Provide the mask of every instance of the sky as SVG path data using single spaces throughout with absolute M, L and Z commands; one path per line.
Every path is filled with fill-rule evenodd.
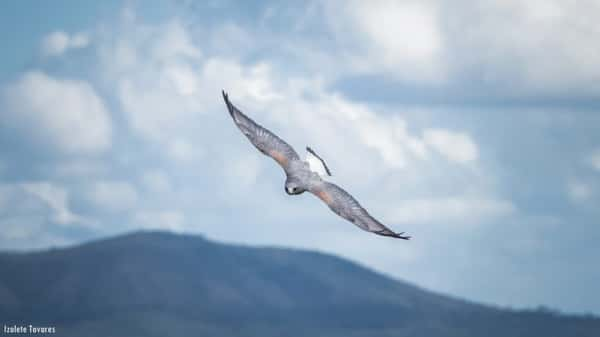
M 97 3 L 14 1 L 0 4 L 0 40 L 4 45 L 0 60 L 0 250 L 25 250 L 61 247 L 141 229 L 193 233 L 224 242 L 312 249 L 343 256 L 395 278 L 469 300 L 515 308 L 534 308 L 540 305 L 571 313 L 600 313 L 600 43 L 600 1 L 330 1 L 276 2 L 111 1 Z M 374 216 L 394 230 L 406 232 L 414 238 L 407 242 L 366 233 L 334 214 L 312 195 L 289 196 L 284 193 L 284 173 L 272 160 L 259 154 L 233 124 L 220 97 L 223 88 L 242 111 L 286 140 L 304 157 L 304 147 L 310 146 L 329 164 L 333 181 L 352 193 Z

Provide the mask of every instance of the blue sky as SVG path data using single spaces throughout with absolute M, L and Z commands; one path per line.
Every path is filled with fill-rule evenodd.
M 564 311 L 600 313 L 600 270 L 598 266 L 600 230 L 600 48 L 598 44 L 600 5 L 595 2 L 527 1 L 442 2 L 438 1 L 368 2 L 305 2 L 284 6 L 276 2 L 245 2 L 211 1 L 201 4 L 181 0 L 169 2 L 110 1 L 85 5 L 72 1 L 2 3 L 0 26 L 6 52 L 0 57 L 0 249 L 21 250 L 62 246 L 137 229 L 158 229 L 201 234 L 216 240 L 248 244 L 287 246 L 321 250 L 347 257 L 387 274 L 438 291 L 478 301 L 520 308 L 547 305 Z M 371 213 L 397 231 L 406 231 L 415 238 L 408 243 L 365 233 L 337 217 L 311 195 L 288 197 L 283 191 L 283 173 L 272 161 L 256 152 L 231 122 L 219 95 L 223 87 L 242 110 L 301 150 L 309 144 L 328 162 L 334 181 L 352 193 Z

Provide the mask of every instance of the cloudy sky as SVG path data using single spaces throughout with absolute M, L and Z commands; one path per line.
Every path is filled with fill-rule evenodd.
M 0 5 L 0 34 L 4 52 L 0 56 L 0 250 L 24 250 L 66 245 L 140 229 L 159 229 L 198 234 L 225 242 L 315 249 L 347 257 L 387 274 L 431 289 L 473 300 L 519 308 L 545 305 L 567 312 L 600 312 L 600 43 L 599 1 L 489 1 L 299 2 L 295 4 L 208 1 L 203 4 L 182 0 L 165 2 L 107 1 L 94 3 L 14 1 Z M 258 153 L 232 124 L 219 93 L 224 87 L 237 106 L 300 150 L 309 144 L 328 162 L 334 181 L 347 189 L 379 219 L 397 231 L 406 231 L 415 238 L 408 242 L 368 234 L 339 218 L 311 195 L 287 196 L 283 190 L 283 173 L 275 163 Z

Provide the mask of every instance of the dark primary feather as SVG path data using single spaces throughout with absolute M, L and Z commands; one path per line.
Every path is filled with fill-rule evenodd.
M 229 112 L 232 118 L 238 127 L 256 148 L 264 154 L 274 159 L 285 169 L 287 169 L 289 162 L 300 159 L 295 150 L 288 144 L 276 135 L 267 129 L 263 127 L 244 114 L 236 107 L 230 101 L 227 94 L 223 91 L 222 93 Z

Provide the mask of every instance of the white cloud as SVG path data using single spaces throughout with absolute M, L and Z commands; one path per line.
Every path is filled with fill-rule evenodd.
M 81 32 L 71 35 L 65 32 L 61 31 L 56 31 L 49 34 L 44 37 L 41 45 L 42 53 L 46 56 L 59 56 L 63 54 L 70 49 L 75 49 L 84 48 L 88 46 L 90 41 L 87 34 Z
M 448 160 L 460 163 L 468 163 L 476 160 L 478 156 L 478 150 L 476 145 L 469 135 L 464 133 L 450 131 L 443 129 L 426 129 L 423 133 L 425 143 L 432 147 L 448 159 Z
M 592 43 L 600 30 L 600 24 L 593 14 L 600 10 L 598 1 L 571 1 L 549 0 L 520 1 L 516 0 L 476 2 L 428 0 L 420 1 L 382 1 L 328 1 L 324 6 L 324 19 L 331 29 L 333 48 L 329 48 L 327 73 L 336 73 L 328 67 L 343 69 L 338 75 L 362 73 L 375 74 L 402 81 L 424 84 L 426 88 L 439 88 L 446 85 L 468 98 L 480 95 L 486 97 L 490 94 L 510 98 L 544 95 L 561 95 L 570 97 L 574 89 L 581 95 L 599 94 L 600 90 L 596 80 L 600 74 L 598 64 L 599 44 Z M 304 55 L 314 55 L 319 52 L 306 43 Z M 479 91 L 471 91 L 474 81 L 486 87 Z M 323 60 L 316 60 L 318 66 Z
M 133 218 L 133 220 L 137 226 L 148 229 L 159 229 L 179 232 L 185 229 L 185 217 L 183 213 L 179 211 L 169 210 L 163 210 L 157 211 L 153 210 L 137 211 Z
M 361 1 L 357 13 L 361 18 L 358 22 L 379 46 L 383 50 L 388 53 L 385 57 L 389 58 L 389 62 L 396 62 L 400 58 L 407 58 L 411 61 L 418 61 L 430 57 L 441 48 L 440 34 L 437 25 L 437 19 L 432 8 L 423 2 L 410 2 L 400 3 L 393 0 L 386 3 L 380 2 L 370 6 Z
M 125 181 L 99 181 L 94 184 L 90 192 L 90 198 L 97 206 L 106 211 L 113 212 L 127 211 L 135 208 L 138 202 L 139 198 L 137 191 L 132 184 Z
M 155 169 L 156 170 L 149 170 L 144 172 L 141 177 L 142 184 L 146 187 L 149 191 L 154 192 L 164 193 L 172 190 L 172 186 L 169 178 L 167 173 L 163 171 Z
M 104 68 L 103 72 L 107 82 L 114 83 L 118 89 L 117 96 L 131 127 L 139 134 L 146 138 L 163 144 L 174 156 L 182 159 L 192 155 L 193 148 L 183 140 L 182 130 L 193 128 L 189 122 L 205 110 L 205 102 L 201 100 L 203 87 L 199 84 L 201 52 L 192 42 L 189 33 L 178 22 L 174 21 L 168 24 L 150 27 L 131 23 L 125 28 L 126 32 L 117 36 L 110 36 L 99 42 L 100 55 Z
M 339 39 L 350 41 L 349 45 L 358 45 L 358 48 L 350 48 L 350 62 L 355 70 L 378 73 L 389 72 L 402 79 L 420 82 L 439 82 L 445 79 L 445 68 L 442 63 L 443 49 L 443 37 L 440 30 L 437 9 L 434 2 L 426 1 L 377 1 L 371 2 L 356 1 L 348 3 L 330 2 L 326 11 L 328 19 L 334 28 L 334 32 Z
M 210 136 L 215 134 L 215 129 L 206 126 L 226 121 L 220 93 L 223 88 L 241 93 L 240 98 L 250 97 L 258 101 L 267 101 L 278 97 L 272 87 L 271 67 L 263 63 L 244 67 L 236 61 L 217 57 L 205 58 L 193 42 L 189 31 L 179 22 L 173 21 L 165 25 L 147 26 L 135 23 L 131 26 L 127 26 L 127 32 L 116 37 L 110 36 L 98 42 L 107 83 L 116 83 L 118 100 L 132 130 L 147 141 L 158 143 L 169 157 L 183 163 L 190 163 L 205 155 L 205 144 L 212 142 Z M 216 110 L 219 114 L 215 117 Z
M 183 96 L 194 95 L 198 90 L 198 83 L 197 78 L 192 68 L 188 66 L 178 66 L 172 66 L 164 70 L 167 78 L 171 81 L 177 93 Z
M 173 159 L 181 161 L 189 161 L 195 157 L 201 156 L 201 150 L 194 148 L 192 144 L 191 145 L 189 141 L 179 138 L 173 140 L 168 143 L 168 153 Z
M 45 221 L 44 217 L 36 214 L 24 214 L 7 217 L 0 219 L 0 228 L 2 228 L 2 232 L 0 235 L 0 246 L 2 250 L 29 251 L 33 249 L 46 249 L 50 247 L 65 246 L 69 244 L 74 244 L 74 239 L 55 234 L 48 230 L 47 226 L 44 226 Z
M 33 238 L 35 234 L 41 233 L 41 223 L 43 223 L 43 218 L 36 216 L 13 216 L 5 219 L 0 220 L 1 227 L 3 231 L 2 235 L 5 240 L 29 240 Z
M 86 221 L 80 216 L 75 214 L 69 209 L 68 202 L 68 193 L 65 189 L 48 182 L 32 182 L 30 183 L 24 183 L 21 185 L 24 191 L 38 198 L 46 204 L 53 212 L 52 220 L 58 224 L 63 225 L 68 225 L 74 223 L 85 223 Z
M 409 133 L 405 120 L 398 116 L 388 116 L 373 111 L 368 106 L 349 101 L 335 94 L 330 94 L 323 92 L 318 92 L 317 100 L 307 101 L 302 98 L 302 93 L 296 93 L 290 92 L 288 98 L 282 102 L 281 107 L 274 107 L 274 111 L 280 111 L 285 106 L 294 108 L 287 108 L 290 114 L 278 116 L 281 119 L 285 118 L 293 121 L 286 130 L 291 133 L 295 133 L 299 130 L 311 130 L 310 134 L 302 133 L 326 145 L 329 141 L 337 143 L 338 148 L 344 148 L 345 161 L 356 155 L 356 151 L 367 150 L 377 154 L 387 168 L 404 168 L 410 160 L 426 158 L 427 152 L 422 140 Z
M 58 162 L 46 163 L 44 165 L 44 170 L 53 176 L 63 178 L 68 178 L 81 177 L 86 178 L 108 174 L 111 170 L 110 165 L 100 158 L 72 158 L 64 159 Z
M 15 83 L 4 89 L 2 97 L 5 102 L 6 106 L 0 114 L 6 126 L 17 130 L 26 138 L 25 142 L 33 142 L 35 146 L 44 148 L 51 147 L 61 152 L 73 154 L 78 153 L 94 153 L 103 151 L 109 148 L 111 144 L 111 123 L 110 116 L 103 101 L 87 82 L 79 80 L 56 79 L 37 71 L 32 71 L 25 74 Z
M 458 5 L 441 2 L 446 13 L 445 34 L 453 69 L 457 74 L 467 73 L 483 77 L 509 94 L 516 96 L 536 94 L 569 94 L 574 88 L 578 88 L 580 94 L 598 93 L 600 89 L 596 80 L 600 73 L 597 56 L 600 51 L 598 44 L 592 43 L 600 28 L 600 24 L 594 15 L 600 8 L 600 3 L 592 1 L 579 2 L 554 0 L 528 1 L 508 0 L 510 1 L 489 1 Z
M 173 60 L 185 58 L 194 59 L 201 58 L 202 54 L 199 48 L 194 43 L 189 31 L 178 21 L 174 20 L 164 25 L 159 27 L 159 33 L 156 41 L 152 43 L 150 55 L 152 55 L 155 60 L 172 62 Z
M 256 181 L 262 167 L 262 160 L 265 159 L 248 152 L 235 155 L 233 160 L 226 160 L 223 162 L 222 179 L 223 181 L 221 185 L 223 195 L 235 196 L 239 197 L 243 196 L 247 196 L 251 189 L 257 182 Z
M 31 181 L 22 183 L 0 183 L 0 242 L 0 248 L 18 250 L 44 248 L 52 246 L 63 245 L 72 241 L 55 232 L 66 232 L 66 227 L 84 227 L 88 229 L 93 228 L 93 222 L 89 219 L 75 213 L 69 208 L 69 193 L 63 186 L 46 181 Z
M 503 200 L 498 200 L 465 196 L 459 196 L 457 197 L 422 199 L 416 199 L 401 201 L 397 205 L 389 214 L 389 218 L 394 222 L 405 224 L 439 224 L 451 228 L 462 225 L 478 224 L 480 221 L 513 214 L 516 210 L 514 206 L 511 202 Z

